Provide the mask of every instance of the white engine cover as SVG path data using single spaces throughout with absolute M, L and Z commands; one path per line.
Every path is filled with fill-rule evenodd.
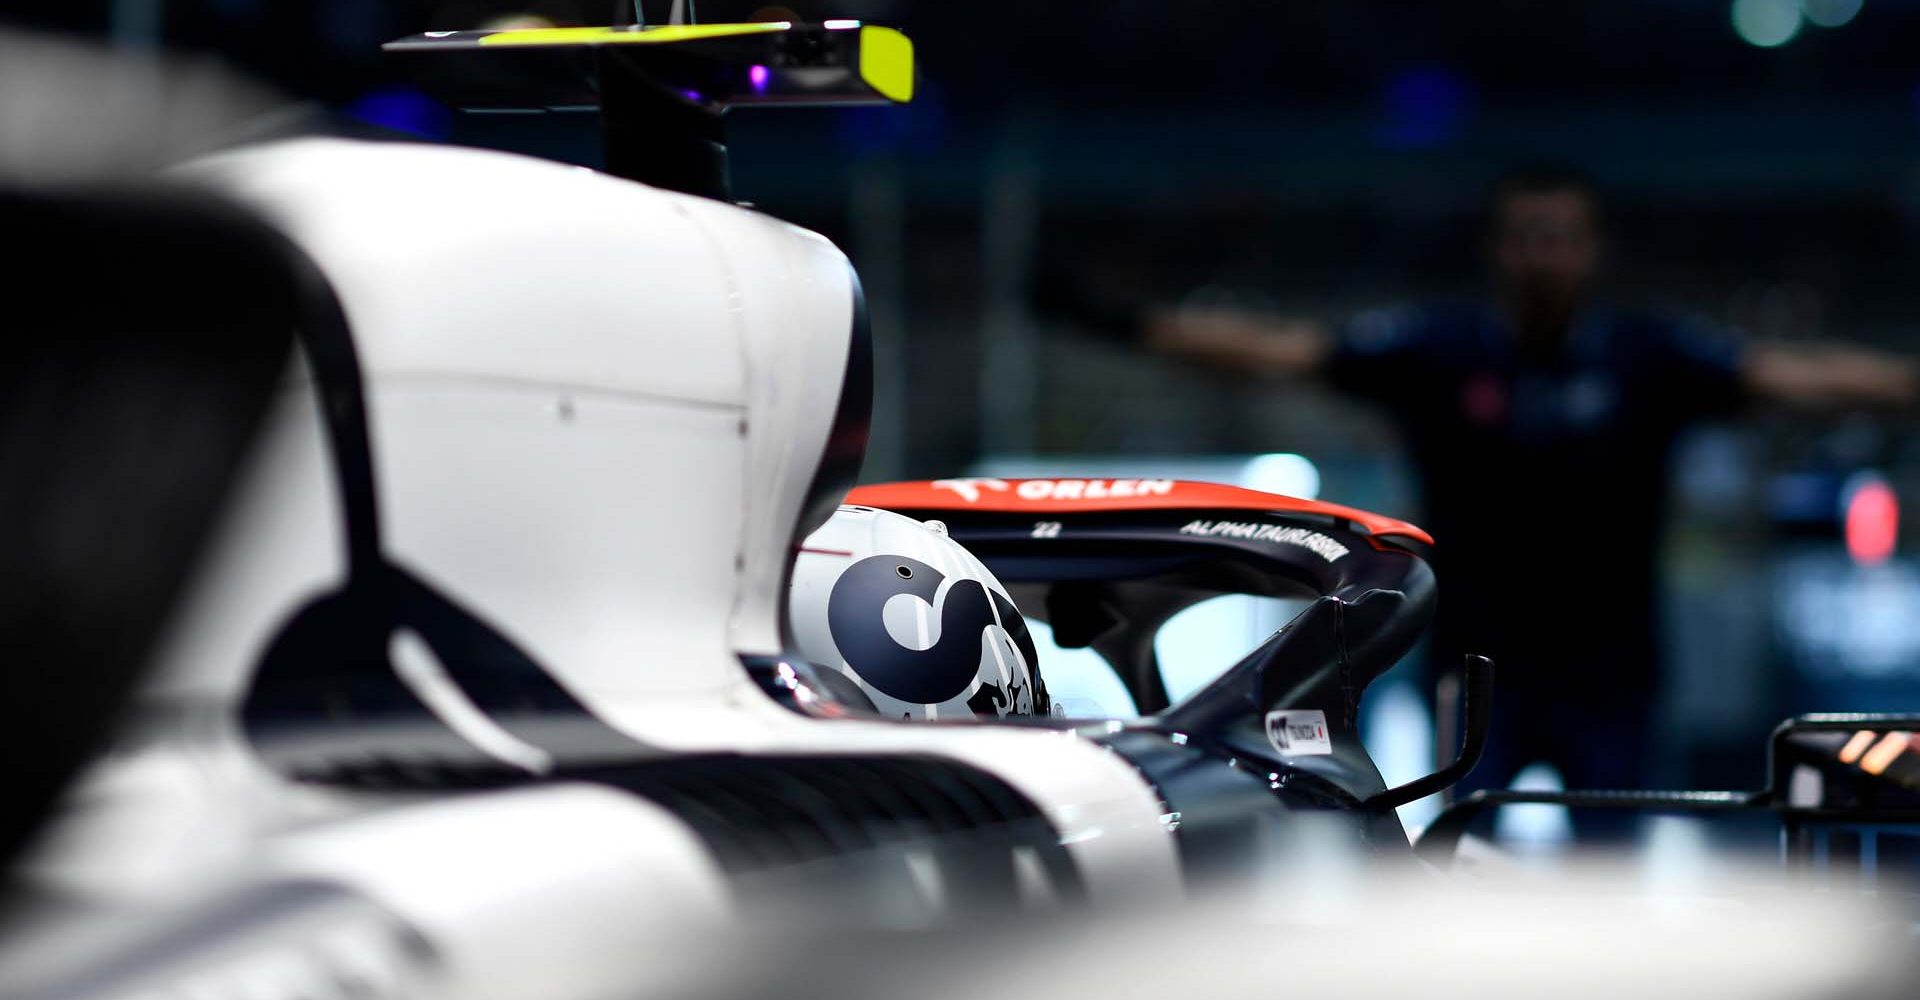
M 719 694 L 742 679 L 725 650 L 779 651 L 777 595 L 790 537 L 837 404 L 853 317 L 854 290 L 845 258 L 821 237 L 750 212 L 536 159 L 442 147 L 311 139 L 245 149 L 201 162 L 190 173 L 259 208 L 284 226 L 333 283 L 350 322 L 366 387 L 380 517 L 388 554 L 544 657 L 570 685 L 621 695 Z M 215 665 L 244 664 L 265 623 L 234 616 L 226 593 L 184 630 L 165 683 L 195 688 L 194 674 L 227 691 L 241 679 Z M 261 533 L 250 529 L 223 546 L 214 580 L 320 575 L 312 559 L 253 567 Z M 307 517 L 268 531 L 333 531 Z M 285 418 L 310 420 L 296 402 Z M 260 492 L 244 492 L 243 512 Z
M 510 638 L 599 716 L 652 748 L 686 752 L 934 755 L 985 769 L 1034 802 L 1061 835 L 1093 899 L 1178 893 L 1178 862 L 1157 795 L 1123 759 L 1069 733 L 806 718 L 775 705 L 745 674 L 740 653 L 781 654 L 785 582 L 802 515 L 839 402 L 855 315 L 855 285 L 844 257 L 821 237 L 743 209 L 528 157 L 436 146 L 308 138 L 242 149 L 195 164 L 183 175 L 251 205 L 282 227 L 328 279 L 352 328 L 371 429 L 374 486 L 385 556 Z M 150 700 L 232 715 L 267 644 L 297 607 L 345 581 L 343 522 L 313 378 L 295 361 L 279 405 L 159 655 Z M 212 817 L 227 793 L 203 788 L 190 804 L 239 838 L 301 828 L 315 814 L 289 786 L 280 808 L 253 767 L 235 816 Z M 86 808 L 108 828 L 121 801 L 96 795 Z

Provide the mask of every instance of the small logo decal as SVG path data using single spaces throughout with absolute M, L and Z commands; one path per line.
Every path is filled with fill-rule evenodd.
M 930 483 L 931 488 L 951 491 L 970 504 L 978 502 L 986 492 L 1004 493 L 1011 491 L 1022 501 L 1090 501 L 1168 496 L 1177 484 L 1174 480 L 1156 479 L 1030 479 L 1011 482 L 1007 480 L 990 478 L 938 479 Z
M 1271 743 L 1282 756 L 1328 755 L 1332 753 L 1332 745 L 1323 710 L 1274 710 L 1266 714 L 1266 732 Z
M 1119 499 L 1169 495 L 1175 486 L 1174 480 L 1138 479 L 1031 479 L 1019 482 L 1015 489 L 1020 498 L 1033 501 L 1046 500 L 1065 501 Z
M 1328 536 L 1303 528 L 1272 523 L 1268 524 L 1221 521 L 1195 520 L 1180 528 L 1180 534 L 1202 537 L 1222 537 L 1297 546 L 1307 549 L 1331 564 L 1349 553 L 1347 548 Z
M 1009 485 L 1005 480 L 989 478 L 938 479 L 930 484 L 932 488 L 950 490 L 969 503 L 978 502 L 982 489 L 998 492 L 1007 492 Z

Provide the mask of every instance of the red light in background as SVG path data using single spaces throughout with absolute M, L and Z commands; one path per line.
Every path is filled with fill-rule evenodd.
M 1898 499 L 1893 489 L 1883 480 L 1872 478 L 1862 482 L 1851 492 L 1846 505 L 1844 531 L 1847 550 L 1853 560 L 1860 565 L 1876 565 L 1884 562 L 1892 556 L 1897 543 L 1899 515 Z

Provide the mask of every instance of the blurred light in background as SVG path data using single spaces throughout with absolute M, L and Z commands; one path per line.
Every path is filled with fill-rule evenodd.
M 1860 11 L 1863 5 L 1863 0 L 1800 0 L 1801 11 L 1808 22 L 1819 27 L 1830 28 L 1842 26 L 1850 22 Z
M 1761 47 L 1777 47 L 1793 39 L 1800 30 L 1802 18 L 1800 0 L 1734 0 L 1731 10 L 1732 26 L 1741 39 L 1749 44 Z
M 1301 455 L 1290 453 L 1270 453 L 1257 456 L 1248 461 L 1236 481 L 1249 488 L 1304 499 L 1318 499 L 1321 487 L 1320 472 L 1312 461 Z
M 1521 856 L 1548 857 L 1562 853 L 1571 846 L 1573 838 L 1571 818 L 1565 806 L 1540 804 L 1523 804 L 1505 807 L 1498 812 L 1495 822 L 1495 839 L 1505 848 Z M 1508 787 L 1516 790 L 1557 792 L 1565 790 L 1564 782 L 1556 769 L 1546 763 L 1534 763 L 1522 768 Z
M 1411 680 L 1391 673 L 1366 691 L 1361 709 L 1360 730 L 1362 740 L 1389 788 L 1408 782 L 1432 772 L 1437 767 L 1435 748 L 1436 734 L 1432 711 Z M 1397 814 L 1411 837 L 1417 837 L 1440 813 L 1442 802 L 1439 793 L 1398 807 Z
M 1304 601 L 1231 594 L 1210 598 L 1183 610 L 1167 620 L 1154 637 L 1155 656 L 1171 702 L 1178 703 L 1218 677 L 1275 632 L 1304 607 Z
M 1115 671 L 1099 653 L 1090 648 L 1062 648 L 1055 643 L 1050 625 L 1030 616 L 1026 619 L 1030 636 L 1034 642 L 1041 673 L 1057 711 L 1074 718 L 1132 718 L 1138 715 L 1136 706 Z
M 1457 72 L 1443 67 L 1421 67 L 1398 72 L 1387 81 L 1382 94 L 1382 122 L 1375 132 L 1378 142 L 1391 149 L 1420 149 L 1437 147 L 1458 139 L 1472 111 L 1473 95 L 1469 82 Z
M 1673 816 L 1650 816 L 1644 821 L 1645 844 L 1641 862 L 1641 878 L 1650 889 L 1662 889 L 1671 893 L 1685 892 L 1703 894 L 1711 891 L 1710 876 L 1716 872 L 1716 856 L 1705 821 L 1697 817 Z
M 1862 565 L 1829 550 L 1804 552 L 1782 560 L 1777 571 L 1776 621 L 1786 652 L 1810 681 L 1911 679 L 1920 660 L 1920 616 L 1913 610 L 1920 605 L 1920 568 L 1903 561 L 1890 559 L 1876 565 Z
M 1898 499 L 1892 487 L 1878 473 L 1862 473 L 1854 478 L 1845 492 L 1844 535 L 1848 553 L 1857 564 L 1868 566 L 1883 564 L 1893 555 L 1897 544 L 1899 516 Z
M 424 138 L 443 139 L 449 135 L 452 125 L 452 114 L 448 108 L 413 87 L 395 86 L 376 90 L 359 97 L 343 109 L 345 114 L 368 124 Z
M 159 47 L 164 19 L 162 0 L 113 0 L 108 6 L 108 16 L 112 38 L 117 45 L 135 48 Z

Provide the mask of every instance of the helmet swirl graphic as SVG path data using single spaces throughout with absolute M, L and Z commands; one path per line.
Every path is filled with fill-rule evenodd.
M 836 668 L 855 680 L 883 714 L 895 717 L 937 719 L 1049 714 L 1051 708 L 1025 621 L 1000 582 L 936 522 L 924 523 L 874 508 L 843 507 L 804 544 L 796 564 L 790 595 L 790 613 L 801 654 L 814 662 Z

